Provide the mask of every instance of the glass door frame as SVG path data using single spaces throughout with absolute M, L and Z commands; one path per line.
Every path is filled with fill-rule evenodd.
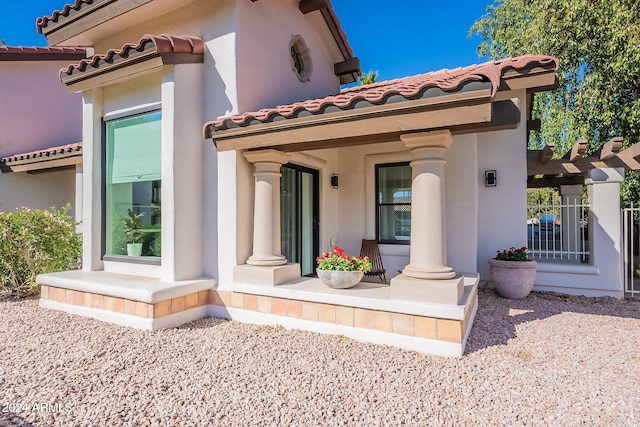
M 302 275 L 309 277 L 315 276 L 315 270 L 316 258 L 319 256 L 320 226 L 319 220 L 320 216 L 320 195 L 319 170 L 291 163 L 287 163 L 281 167 L 286 168 L 296 171 L 296 204 L 295 208 L 296 212 L 294 216 L 296 222 L 295 227 L 298 238 L 296 240 L 296 253 L 302 258 L 302 208 L 303 200 L 302 193 L 303 189 L 302 182 L 302 174 L 305 173 L 312 175 L 312 192 L 311 196 L 313 205 L 312 214 L 312 256 L 310 260 L 313 267 L 310 274 Z M 298 260 L 287 259 L 290 262 L 300 262 L 302 267 L 302 259 Z

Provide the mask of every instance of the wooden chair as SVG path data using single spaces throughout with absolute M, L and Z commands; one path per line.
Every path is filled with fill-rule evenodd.
M 363 239 L 362 242 L 360 256 L 363 257 L 367 256 L 372 264 L 372 269 L 370 272 L 366 272 L 365 275 L 369 277 L 378 277 L 381 279 L 382 283 L 386 283 L 385 271 L 382 260 L 378 245 L 376 240 L 369 240 Z

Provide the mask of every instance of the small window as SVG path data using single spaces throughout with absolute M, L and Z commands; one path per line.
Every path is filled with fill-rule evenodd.
M 303 38 L 299 35 L 295 35 L 292 39 L 289 46 L 291 63 L 293 70 L 301 82 L 309 81 L 312 71 L 312 63 L 308 48 Z
M 106 122 L 105 195 L 105 255 L 121 255 L 137 257 L 161 257 L 161 111 L 147 113 Z
M 390 244 L 409 244 L 411 228 L 411 198 L 412 170 L 409 163 L 400 163 L 376 165 L 376 235 L 379 243 Z

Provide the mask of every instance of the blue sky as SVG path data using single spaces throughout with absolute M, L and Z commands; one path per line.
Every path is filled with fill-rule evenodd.
M 352 0 L 333 0 L 333 5 L 355 54 L 360 58 L 363 71 L 379 70 L 379 80 L 383 80 L 427 72 L 444 68 L 452 68 L 485 61 L 487 58 L 479 58 L 476 51 L 479 39 L 467 39 L 467 33 L 474 21 L 485 13 L 486 5 L 491 4 L 493 0 L 394 0 L 370 0 L 365 2 Z M 24 2 L 3 0 L 3 12 L 0 16 L 0 38 L 11 46 L 46 46 L 46 40 L 36 32 L 35 22 L 38 17 L 45 16 L 65 5 L 65 0 L 40 0 L 29 2 L 29 7 L 25 7 Z

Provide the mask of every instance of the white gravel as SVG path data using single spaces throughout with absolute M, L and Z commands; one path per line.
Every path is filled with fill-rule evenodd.
M 210 318 L 176 329 L 152 333 L 116 326 L 89 319 L 39 308 L 36 300 L 0 301 L 0 425 L 114 426 L 119 425 L 287 425 L 470 425 L 640 426 L 640 302 L 533 294 L 523 301 L 504 300 L 488 290 L 480 291 L 480 308 L 463 358 L 433 357 L 389 347 L 366 344 L 341 337 L 250 325 Z

